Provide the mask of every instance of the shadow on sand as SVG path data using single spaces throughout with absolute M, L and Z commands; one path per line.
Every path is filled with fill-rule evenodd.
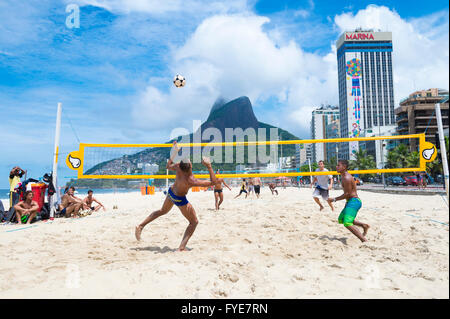
M 345 245 L 347 245 L 347 238 L 337 238 L 336 236 L 332 237 L 326 236 L 328 235 L 324 235 L 318 238 L 321 240 L 325 240 L 326 239 L 332 241 L 339 241 L 343 243 Z
M 156 246 L 151 246 L 147 247 L 142 247 L 130 248 L 131 250 L 140 251 L 147 251 L 151 252 L 160 253 L 177 252 L 179 250 L 176 248 L 171 248 L 167 246 L 164 246 L 163 248 Z M 189 251 L 193 249 L 191 248 L 185 247 L 187 248 L 184 250 Z

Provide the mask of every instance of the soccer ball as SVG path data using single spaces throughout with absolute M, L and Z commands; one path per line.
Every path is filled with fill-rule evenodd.
M 176 75 L 174 78 L 173 82 L 176 87 L 184 87 L 185 85 L 186 80 L 185 79 L 182 75 Z

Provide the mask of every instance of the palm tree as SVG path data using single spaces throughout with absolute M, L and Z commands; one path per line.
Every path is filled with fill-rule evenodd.
M 367 151 L 360 149 L 355 153 L 356 160 L 351 160 L 349 164 L 351 170 L 363 170 L 376 169 L 376 164 L 373 156 L 367 154 Z M 373 174 L 364 174 L 362 178 L 365 182 L 371 176 L 373 176 Z
M 420 163 L 419 153 L 416 151 L 412 152 L 406 157 L 406 167 L 419 167 Z
M 418 158 L 418 154 L 417 152 L 410 153 L 409 149 L 408 149 L 407 145 L 403 144 L 399 144 L 387 154 L 387 162 L 386 167 L 388 168 L 411 167 L 416 167 L 419 165 L 415 166 L 408 166 L 408 163 L 414 162 L 416 157 L 417 156 L 417 160 Z M 413 155 L 413 153 L 417 153 L 417 155 L 415 155 Z
M 337 162 L 337 158 L 335 157 L 331 157 L 333 158 L 328 159 L 326 163 L 325 162 L 325 166 L 328 170 L 332 171 L 335 171 L 336 170 Z

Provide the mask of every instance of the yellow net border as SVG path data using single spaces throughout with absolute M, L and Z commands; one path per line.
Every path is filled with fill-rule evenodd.
M 389 140 L 415 138 L 419 138 L 419 148 L 420 166 L 413 168 L 401 168 L 379 169 L 359 170 L 349 171 L 350 173 L 359 174 L 390 173 L 395 173 L 421 171 L 426 171 L 426 163 L 434 160 L 437 155 L 437 148 L 431 143 L 425 141 L 425 134 L 412 134 L 410 135 L 383 136 L 352 138 L 320 139 L 310 140 L 261 141 L 239 142 L 203 143 L 179 143 L 178 147 L 223 146 L 271 145 L 276 144 L 280 145 L 299 144 L 328 143 L 385 140 Z M 66 159 L 66 163 L 69 168 L 77 171 L 77 178 L 82 179 L 94 178 L 97 179 L 174 179 L 176 175 L 87 175 L 83 174 L 84 153 L 86 147 L 103 147 L 107 148 L 134 147 L 146 148 L 155 147 L 167 147 L 171 148 L 173 144 L 104 144 L 80 143 L 78 151 L 74 151 L 69 154 Z M 269 173 L 261 173 L 217 174 L 216 177 L 227 178 L 250 177 L 287 177 L 306 176 L 329 175 L 338 175 L 337 171 L 329 171 L 325 172 L 291 172 Z M 209 178 L 209 174 L 195 174 L 195 178 Z

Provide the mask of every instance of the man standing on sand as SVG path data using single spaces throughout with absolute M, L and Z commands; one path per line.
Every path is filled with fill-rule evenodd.
M 315 201 L 319 206 L 321 212 L 324 208 L 319 199 L 321 196 L 323 200 L 327 201 L 329 196 L 329 190 L 331 190 L 333 185 L 333 179 L 332 175 L 319 175 L 315 176 L 311 184 L 311 189 L 315 183 L 317 184 L 313 193 L 313 197 Z M 323 172 L 328 171 L 324 166 L 324 161 L 320 160 L 318 163 L 318 167 L 315 172 Z M 334 208 L 330 202 L 328 202 L 329 206 L 330 206 L 332 211 L 334 211 Z
M 103 208 L 104 212 L 106 210 L 103 204 L 93 197 L 93 192 L 92 190 L 88 190 L 88 196 L 83 200 L 84 206 L 85 204 L 88 208 L 86 209 L 89 209 L 93 211 L 93 212 L 97 212 L 100 208 Z M 94 202 L 98 204 L 95 208 L 93 205 Z
M 347 160 L 339 160 L 336 168 L 337 172 L 341 174 L 341 179 L 344 192 L 341 196 L 334 198 L 328 198 L 328 201 L 330 204 L 339 200 L 346 199 L 346 204 L 344 208 L 340 214 L 338 218 L 339 223 L 344 225 L 348 229 L 357 237 L 363 242 L 367 241 L 366 237 L 370 225 L 362 223 L 355 220 L 357 214 L 362 205 L 361 201 L 358 197 L 356 189 L 356 184 L 352 175 L 348 173 L 348 165 L 349 165 Z M 363 234 L 359 233 L 361 232 L 354 226 L 357 226 L 363 228 Z
M 254 189 L 253 180 L 252 178 L 249 178 L 247 186 L 248 192 L 248 196 L 249 196 L 253 193 Z
M 21 178 L 25 173 L 26 175 L 26 171 L 17 166 L 16 166 L 11 169 L 9 177 L 10 191 L 10 207 L 12 207 L 19 202 L 19 195 L 15 190 L 16 186 L 20 183 L 21 183 Z
M 174 184 L 169 188 L 168 193 L 161 209 L 152 213 L 139 225 L 135 229 L 135 236 L 137 240 L 141 240 L 141 232 L 146 225 L 154 220 L 170 211 L 174 204 L 179 207 L 180 210 L 183 215 L 189 222 L 189 224 L 185 232 L 179 247 L 177 251 L 185 251 L 187 243 L 198 225 L 198 220 L 194 208 L 187 200 L 186 195 L 191 187 L 195 186 L 206 187 L 212 186 L 218 183 L 212 168 L 209 158 L 203 158 L 202 163 L 208 170 L 210 175 L 210 181 L 201 181 L 196 179 L 192 172 L 192 165 L 189 159 L 183 159 L 179 164 L 174 164 L 173 160 L 178 152 L 177 142 L 173 141 L 173 150 L 175 151 L 167 163 L 166 169 L 176 171 L 176 178 Z
M 238 197 L 243 193 L 247 193 L 246 194 L 245 198 L 247 198 L 248 194 L 247 189 L 246 191 L 247 184 L 245 179 L 243 179 L 240 190 L 239 194 L 238 194 L 234 199 Z
M 225 182 L 223 178 L 217 178 L 217 182 L 218 181 L 214 186 L 215 206 L 216 210 L 219 210 L 220 206 L 223 201 L 223 191 L 222 184 L 224 184 L 231 192 L 231 189 Z M 219 170 L 217 170 L 216 174 L 219 174 Z
M 26 216 L 28 217 L 26 224 L 30 224 L 36 215 L 39 208 L 39 206 L 37 202 L 33 200 L 33 191 L 26 191 L 25 194 L 25 199 L 14 206 L 16 217 L 18 224 L 22 224 L 22 218 Z
M 261 181 L 259 177 L 255 177 L 253 180 L 254 190 L 257 197 L 258 198 L 259 198 L 261 185 Z
M 278 195 L 278 191 L 274 188 L 276 188 L 276 185 L 273 183 L 269 183 L 269 185 L 268 185 L 270 190 L 271 190 L 272 194 L 272 196 L 275 192 L 277 196 Z

